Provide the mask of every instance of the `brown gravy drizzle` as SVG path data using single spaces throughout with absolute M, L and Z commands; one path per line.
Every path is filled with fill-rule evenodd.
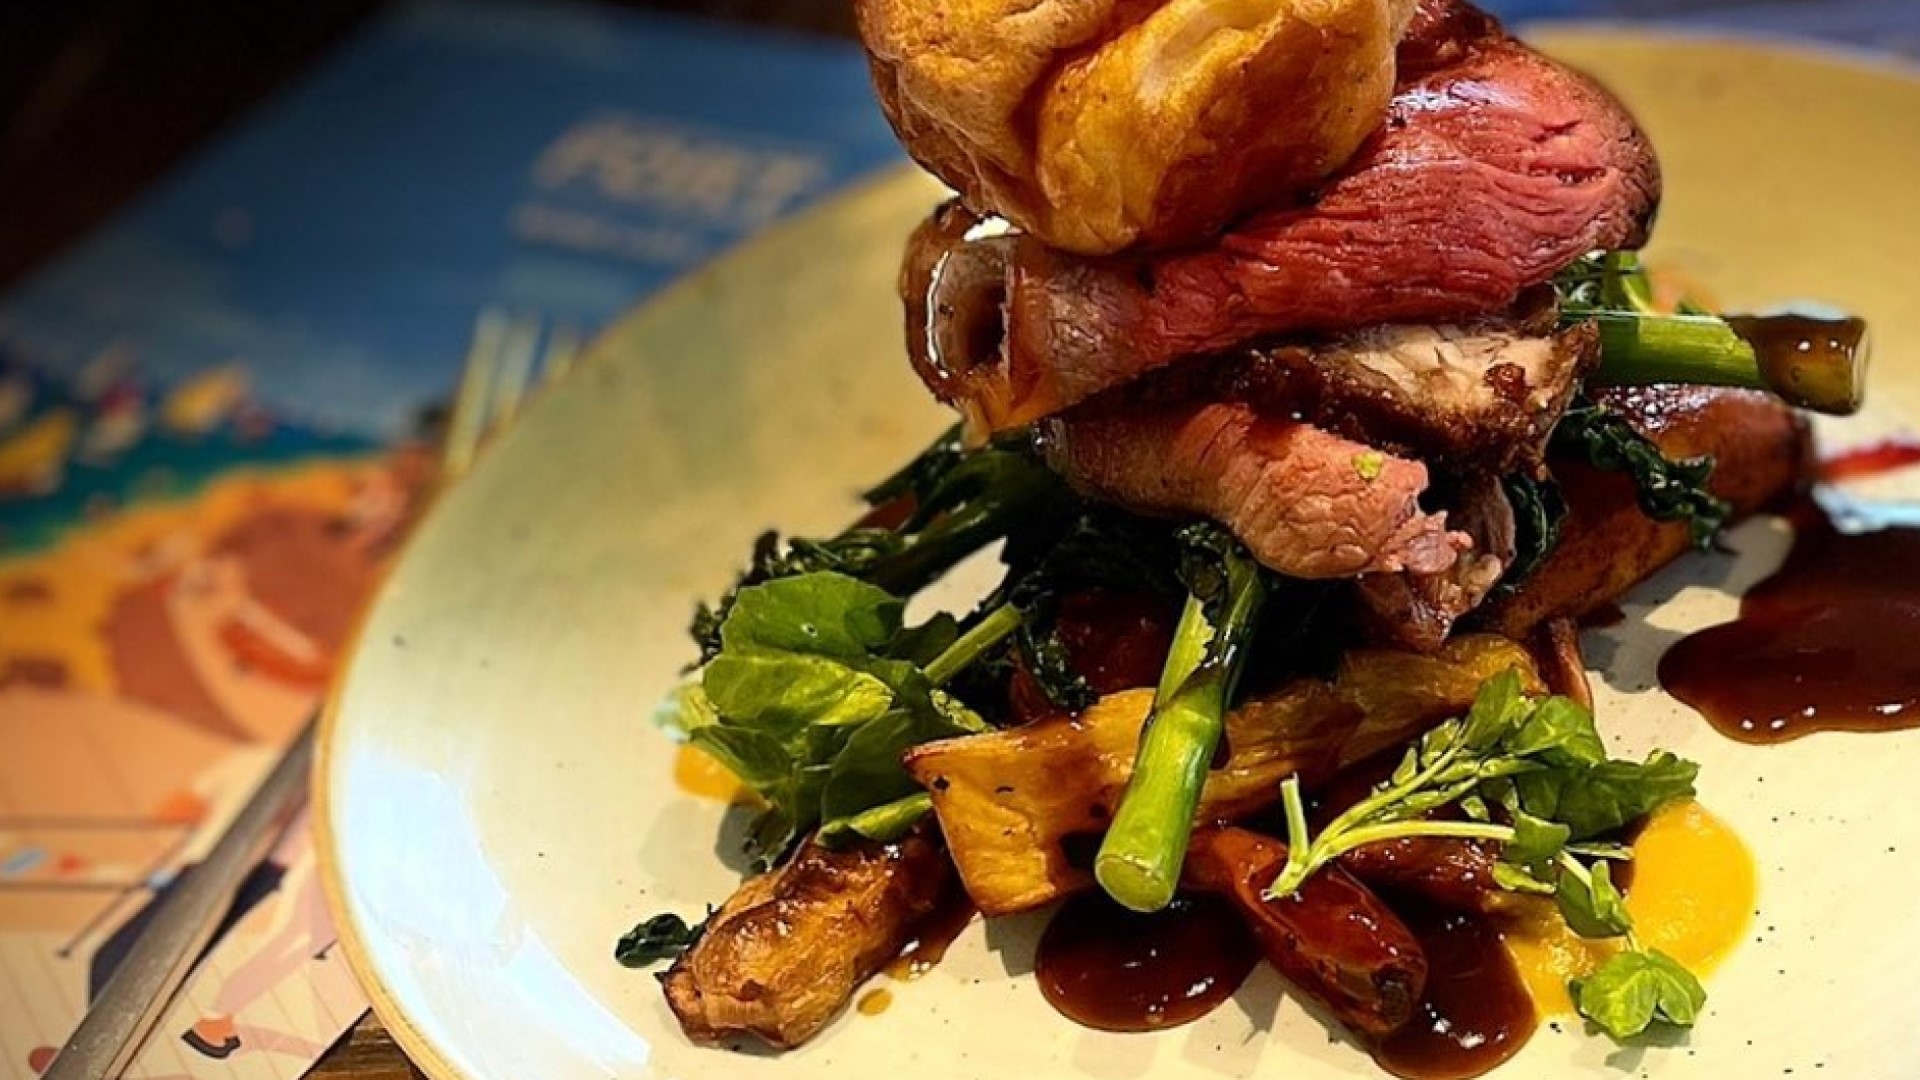
M 895 981 L 913 981 L 924 975 L 942 960 L 949 948 L 977 915 L 978 909 L 963 889 L 951 887 L 936 907 L 924 917 L 914 929 L 913 935 L 895 958 L 882 970 Z
M 1737 621 L 1696 632 L 1670 649 L 1660 662 L 1660 681 L 1672 695 L 1698 710 L 1723 734 L 1748 743 L 1777 743 L 1828 730 L 1867 732 L 1920 727 L 1920 529 L 1895 527 L 1854 535 L 1841 533 L 1816 509 L 1805 505 L 1794 512 L 1798 535 L 1783 567 L 1744 596 Z
M 1210 897 L 1181 895 L 1163 911 L 1143 915 L 1125 909 L 1095 890 L 1070 898 L 1053 917 L 1039 942 L 1035 973 L 1045 999 L 1066 1017 L 1089 1028 L 1122 1032 L 1152 1031 L 1193 1022 L 1232 996 L 1256 964 L 1260 953 L 1238 915 L 1227 903 Z
M 1072 897 L 1054 916 L 1041 939 L 1036 960 L 1037 980 L 1047 1001 L 1070 1020 L 1100 1030 L 1134 1032 L 1157 1030 L 1192 1022 L 1221 1004 L 1239 988 L 1256 961 L 1259 952 L 1232 906 L 1207 896 L 1182 895 L 1166 910 L 1149 916 L 1130 912 L 1096 891 Z M 1480 916 L 1441 912 L 1416 905 L 1400 909 L 1428 957 L 1429 975 L 1425 994 L 1410 1024 L 1370 1049 L 1376 1061 L 1390 1073 L 1413 1080 L 1462 1080 L 1485 1073 L 1517 1053 L 1538 1026 L 1533 1002 L 1493 923 Z
M 1539 1023 L 1533 1001 L 1494 925 L 1482 917 L 1401 904 L 1395 908 L 1421 943 L 1430 967 L 1425 993 L 1411 1020 L 1372 1049 L 1374 1059 L 1384 1070 L 1409 1080 L 1461 1080 L 1482 1075 L 1514 1056 L 1528 1040 Z

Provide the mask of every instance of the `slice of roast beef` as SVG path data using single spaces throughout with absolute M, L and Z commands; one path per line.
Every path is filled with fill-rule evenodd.
M 1147 374 L 1112 395 L 1139 403 L 1221 400 L 1243 401 L 1264 414 L 1309 418 L 1316 427 L 1402 456 L 1418 458 L 1448 471 L 1506 473 L 1538 466 L 1555 423 L 1599 359 L 1598 334 L 1590 324 L 1559 328 L 1551 287 L 1541 286 L 1510 313 L 1446 324 L 1389 324 L 1328 336 L 1258 344 L 1220 354 L 1187 359 Z
M 1499 481 L 1489 474 L 1478 474 L 1465 478 L 1444 502 L 1451 507 L 1450 522 L 1472 539 L 1472 550 L 1462 555 L 1452 566 L 1436 573 L 1409 572 L 1363 576 L 1355 585 L 1362 619 L 1372 642 L 1419 652 L 1432 652 L 1446 641 L 1458 621 L 1480 606 L 1511 564 L 1516 552 L 1516 525 L 1514 511 Z
M 1264 415 L 1242 401 L 1142 402 L 1123 398 L 1096 401 L 1042 423 L 1039 437 L 1048 462 L 1080 492 L 1145 514 L 1209 517 L 1227 526 L 1263 564 L 1281 573 L 1300 578 L 1336 578 L 1368 573 L 1439 573 L 1451 567 L 1472 542 L 1465 534 L 1448 530 L 1445 514 L 1427 514 L 1418 502 L 1429 481 L 1426 465 L 1394 456 L 1290 418 Z
M 1315 198 L 1255 215 L 1203 248 L 1144 257 L 1087 259 L 1051 251 L 1027 236 L 967 241 L 966 228 L 924 229 L 915 236 L 903 282 L 910 323 L 937 330 L 909 335 L 915 363 L 936 394 L 959 407 L 976 430 L 998 430 L 1029 423 L 1182 357 L 1222 352 L 1257 338 L 1394 323 L 1443 322 L 1508 310 L 1525 291 L 1592 249 L 1636 246 L 1642 241 L 1659 193 L 1659 173 L 1650 146 L 1624 107 L 1592 81 L 1497 33 L 1456 44 L 1457 59 L 1403 80 L 1383 131 Z M 964 333 L 937 333 L 943 313 L 971 313 Z
M 1132 385 L 1179 397 L 1243 400 L 1265 414 L 1306 416 L 1323 429 L 1449 469 L 1505 473 L 1538 465 L 1555 422 L 1599 359 L 1597 332 L 1589 325 L 1559 328 L 1550 290 L 1544 287 L 1513 313 L 1448 324 L 1389 324 L 1308 341 L 1266 344 L 1171 365 Z

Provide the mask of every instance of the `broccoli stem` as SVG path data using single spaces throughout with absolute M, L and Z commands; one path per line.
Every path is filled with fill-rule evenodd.
M 1689 383 L 1767 389 L 1753 346 L 1734 332 L 1727 323 L 1715 316 L 1642 314 L 1623 311 L 1597 311 L 1585 316 L 1596 323 L 1601 336 L 1602 362 L 1592 382 L 1616 385 L 1638 385 L 1656 383 Z
M 1058 489 L 1037 473 L 1020 477 L 1019 483 L 1006 485 L 940 518 L 907 538 L 900 552 L 880 557 L 862 576 L 871 583 L 902 597 L 917 593 L 970 555 L 1005 536 L 1015 526 L 1042 508 Z
M 1201 599 L 1189 596 L 1175 635 L 1154 704 L 1144 728 L 1130 780 L 1095 860 L 1095 878 L 1113 899 L 1132 910 L 1150 912 L 1167 906 L 1177 887 L 1204 781 L 1224 728 L 1224 720 L 1265 595 L 1265 585 L 1256 563 L 1243 552 L 1229 556 L 1227 590 L 1217 626 L 1209 619 Z
M 1183 607 L 1156 691 L 1156 702 L 1171 700 L 1205 661 L 1215 631 L 1205 616 L 1205 604 L 1197 597 L 1189 595 Z
M 1765 355 L 1729 321 L 1713 315 L 1670 315 L 1621 310 L 1601 310 L 1576 316 L 1596 323 L 1601 337 L 1602 361 L 1591 383 L 1601 385 L 1642 385 L 1658 383 L 1681 383 L 1758 389 L 1775 393 L 1789 404 L 1835 415 L 1848 415 L 1859 408 L 1867 351 L 1863 343 L 1841 348 L 1772 348 Z M 1742 320 L 1764 335 L 1767 319 Z
M 926 664 L 923 670 L 929 682 L 936 687 L 943 685 L 1004 639 L 1019 629 L 1025 618 L 1024 613 L 1012 604 L 1001 604 Z

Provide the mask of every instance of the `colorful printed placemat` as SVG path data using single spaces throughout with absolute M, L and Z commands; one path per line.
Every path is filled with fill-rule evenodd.
M 400 8 L 114 223 L 0 302 L 0 1079 L 35 1076 L 110 974 L 170 883 L 201 854 L 322 695 L 362 606 L 417 507 L 436 435 L 479 316 L 541 322 L 548 352 L 587 335 L 637 300 L 735 241 L 900 158 L 872 103 L 859 55 L 843 45 L 583 7 L 424 2 Z M 226 932 L 135 1067 L 133 1076 L 299 1076 L 365 1006 L 333 943 L 304 829 L 298 826 L 250 882 Z

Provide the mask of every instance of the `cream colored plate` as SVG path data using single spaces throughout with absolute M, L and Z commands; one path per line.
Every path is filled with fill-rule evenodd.
M 855 491 L 906 457 L 945 422 L 902 362 L 894 277 L 901 240 L 938 195 L 931 183 L 901 173 L 814 213 L 690 279 L 616 326 L 581 371 L 549 393 L 423 525 L 372 613 L 326 729 L 318 781 L 329 884 L 348 954 L 399 1041 L 439 1080 L 814 1077 L 1322 1077 L 1370 1074 L 1370 1062 L 1328 1036 L 1264 974 L 1203 1023 L 1156 1036 L 1101 1035 L 1057 1018 L 1027 976 L 1031 920 L 976 926 L 928 978 L 899 987 L 884 1016 L 847 1015 L 806 1049 L 777 1058 L 697 1050 L 680 1038 L 651 977 L 615 965 L 611 943 L 633 921 L 665 908 L 694 914 L 732 888 L 718 806 L 681 796 L 669 781 L 670 746 L 647 718 L 690 652 L 682 631 L 693 600 L 722 588 L 759 529 L 829 532 L 853 512 Z M 1658 740 L 1704 762 L 1703 799 L 1742 830 L 1761 859 L 1762 907 L 1752 938 L 1711 981 L 1712 1006 L 1688 1046 L 1616 1053 L 1604 1041 L 1543 1030 L 1505 1075 L 1542 1078 L 1644 1068 L 1661 1077 L 1920 1075 L 1910 1011 L 1920 996 L 1920 941 L 1909 886 L 1920 830 L 1910 799 L 1920 772 L 1920 732 L 1882 737 L 1825 736 L 1770 750 L 1727 744 L 1649 685 L 1652 662 L 1671 633 L 1727 617 L 1738 590 L 1769 570 L 1785 546 L 1779 527 L 1757 522 L 1734 534 L 1740 558 L 1698 559 L 1636 593 L 1627 626 L 1591 643 L 1607 670 L 1601 721 L 1627 753 Z M 1872 415 L 1830 436 L 1864 441 L 1920 405 L 1920 83 L 1833 57 L 1711 42 L 1563 32 L 1551 46 L 1614 84 L 1652 129 L 1670 178 L 1657 255 L 1738 306 L 1802 297 L 1839 302 L 1872 318 L 1881 341 Z

